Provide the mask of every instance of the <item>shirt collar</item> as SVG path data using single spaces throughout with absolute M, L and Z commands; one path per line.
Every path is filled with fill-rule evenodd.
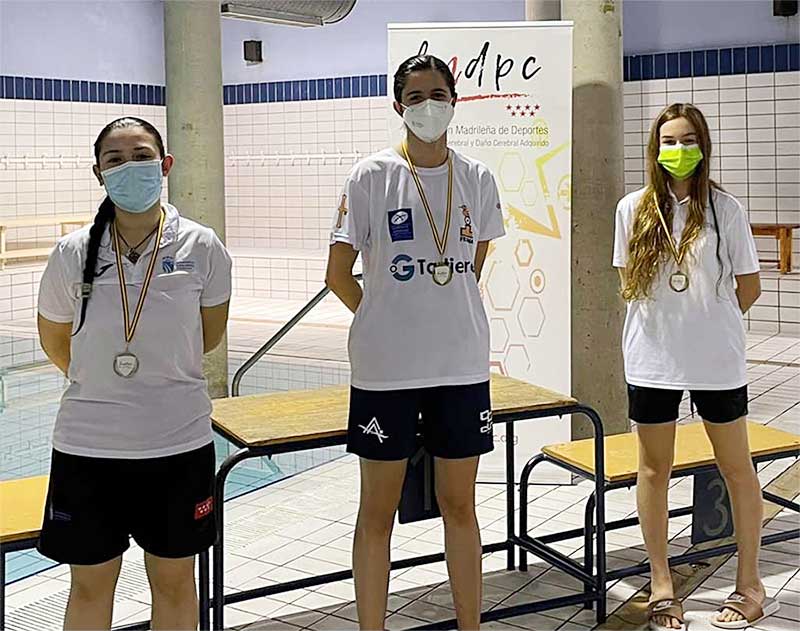
M 162 207 L 165 213 L 165 222 L 162 237 L 158 248 L 163 248 L 173 243 L 177 238 L 179 228 L 180 216 L 176 208 L 170 204 L 163 204 Z M 110 228 L 110 224 L 107 224 L 103 235 L 101 239 L 98 255 L 99 259 L 111 262 L 116 261 L 115 256 L 112 246 L 112 242 Z M 153 248 L 153 241 L 151 240 L 141 255 L 144 256 L 152 252 Z
M 683 205 L 687 204 L 690 200 L 690 196 L 688 195 L 682 200 L 678 200 L 670 185 L 668 183 L 667 187 L 669 196 L 671 201 L 677 206 Z

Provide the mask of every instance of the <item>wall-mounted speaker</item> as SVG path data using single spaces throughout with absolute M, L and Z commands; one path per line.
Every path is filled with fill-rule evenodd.
M 790 17 L 798 14 L 798 0 L 773 0 L 773 15 L 781 17 Z
M 262 52 L 262 41 L 258 40 L 246 40 L 244 43 L 244 60 L 250 63 L 260 63 L 263 61 Z

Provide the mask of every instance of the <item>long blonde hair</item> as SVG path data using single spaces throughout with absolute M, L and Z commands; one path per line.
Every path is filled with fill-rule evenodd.
M 712 187 L 719 188 L 709 177 L 709 165 L 712 148 L 708 125 L 701 111 L 690 103 L 676 103 L 666 107 L 654 121 L 650 133 L 647 150 L 648 185 L 636 209 L 629 247 L 628 260 L 622 296 L 627 301 L 644 299 L 649 296 L 652 284 L 658 273 L 661 264 L 672 256 L 667 236 L 662 228 L 655 203 L 656 198 L 668 225 L 672 225 L 673 214 L 668 187 L 669 176 L 657 161 L 660 145 L 660 130 L 663 124 L 674 119 L 686 118 L 696 131 L 697 143 L 704 156 L 691 178 L 688 214 L 679 247 L 679 256 L 685 256 L 699 236 L 705 223 L 705 208 Z

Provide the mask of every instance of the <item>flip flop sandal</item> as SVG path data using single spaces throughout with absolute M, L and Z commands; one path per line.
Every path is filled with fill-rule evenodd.
M 647 609 L 648 626 L 651 631 L 686 631 L 683 608 L 681 603 L 678 599 L 672 598 L 668 598 L 655 601 L 648 604 Z M 676 620 L 681 624 L 678 628 L 668 627 L 662 625 L 655 622 L 655 617 L 667 616 Z
M 710 621 L 713 626 L 724 629 L 743 629 L 757 624 L 766 618 L 774 614 L 779 610 L 780 606 L 777 600 L 770 598 L 765 598 L 761 604 L 751 597 L 734 591 L 711 618 Z M 726 622 L 718 621 L 718 616 L 727 609 L 738 613 L 745 619 Z

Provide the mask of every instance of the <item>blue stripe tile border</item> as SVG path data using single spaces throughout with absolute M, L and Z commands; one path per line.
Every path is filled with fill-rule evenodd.
M 125 84 L 106 82 L 33 77 L 0 76 L 0 98 L 5 99 L 57 101 L 120 104 L 133 104 L 165 106 L 165 86 L 139 84 Z
M 678 51 L 624 56 L 623 61 L 623 81 L 638 81 L 654 79 L 679 78 L 795 71 L 800 70 L 800 43 L 786 44 L 752 45 L 743 47 Z
M 61 79 L 6 76 L 0 76 L 0 98 L 9 99 L 36 100 L 165 106 L 166 88 L 162 86 Z M 236 84 L 223 85 L 223 101 L 225 105 L 308 101 L 334 99 L 388 96 L 388 75 L 362 75 L 316 79 Z
M 741 47 L 663 52 L 623 56 L 623 81 L 633 81 L 794 71 L 800 71 L 800 43 L 784 43 Z M 166 106 L 166 86 L 35 77 L 0 76 L 0 99 L 10 99 Z M 387 74 L 377 74 L 285 81 L 223 85 L 223 103 L 227 105 L 306 101 L 387 96 L 390 88 Z

